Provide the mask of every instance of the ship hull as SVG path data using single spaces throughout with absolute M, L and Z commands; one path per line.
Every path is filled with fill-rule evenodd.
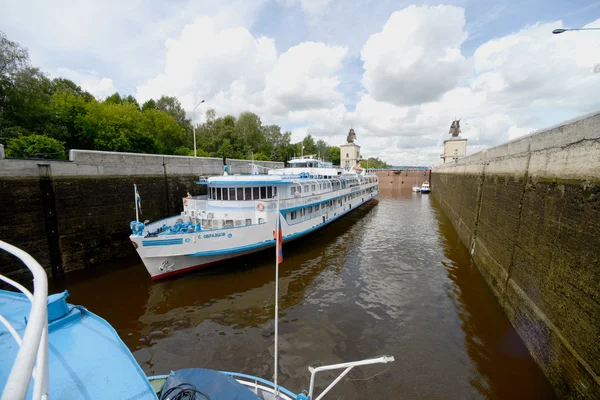
M 174 235 L 157 238 L 144 238 L 132 235 L 130 238 L 148 272 L 153 280 L 158 280 L 216 264 L 225 262 L 273 247 L 275 243 L 272 223 L 256 225 Z M 376 191 L 364 197 L 359 197 L 350 201 L 339 208 L 320 214 L 317 218 L 313 218 L 294 225 L 288 225 L 286 221 L 282 219 L 283 239 L 284 243 L 306 236 L 356 209 L 372 200 L 379 193 Z M 268 209 L 274 208 L 269 204 Z

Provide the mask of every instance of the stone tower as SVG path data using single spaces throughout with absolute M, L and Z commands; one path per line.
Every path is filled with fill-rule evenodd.
M 360 146 L 354 143 L 356 139 L 356 134 L 353 128 L 350 128 L 347 138 L 347 143 L 340 145 L 340 159 L 341 167 L 344 168 L 349 169 L 357 165 L 360 159 Z

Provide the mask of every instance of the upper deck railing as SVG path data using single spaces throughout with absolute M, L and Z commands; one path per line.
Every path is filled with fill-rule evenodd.
M 48 290 L 46 272 L 35 259 L 25 252 L 7 243 L 0 241 L 0 248 L 19 258 L 29 269 L 33 275 L 34 292 L 33 294 L 22 285 L 0 274 L 1 280 L 21 291 L 31 301 L 31 308 L 23 338 L 17 332 L 7 319 L 0 315 L 0 320 L 20 346 L 0 400 L 21 400 L 26 398 L 32 376 L 34 380 L 33 400 L 48 399 L 48 333 L 47 298 Z

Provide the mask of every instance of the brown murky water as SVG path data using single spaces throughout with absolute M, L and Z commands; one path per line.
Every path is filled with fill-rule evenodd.
M 280 382 L 295 393 L 308 388 L 308 366 L 334 363 L 392 354 L 397 360 L 392 364 L 356 368 L 326 397 L 333 399 L 455 399 L 486 398 L 491 399 L 554 398 L 553 392 L 482 279 L 449 221 L 430 196 L 404 192 L 382 193 L 378 199 L 308 237 L 284 246 L 284 261 L 280 267 Z M 146 373 L 160 375 L 179 368 L 204 367 L 248 373 L 270 379 L 273 372 L 274 255 L 269 250 L 235 262 L 160 282 L 152 282 L 141 263 L 135 259 L 93 270 L 73 273 L 53 283 L 53 290 L 69 289 L 70 302 L 83 305 L 108 320 L 123 338 Z

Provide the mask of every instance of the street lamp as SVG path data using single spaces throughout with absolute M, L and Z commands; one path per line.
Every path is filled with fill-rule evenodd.
M 195 109 L 203 103 L 206 101 L 204 100 L 203 100 L 195 106 L 192 112 L 193 114 L 193 131 L 194 149 L 194 157 L 198 156 L 197 155 L 196 135 L 195 114 Z
M 592 30 L 600 30 L 600 26 L 599 28 L 563 28 L 555 29 L 551 32 L 554 34 L 559 34 L 563 33 L 567 31 L 573 31 Z

